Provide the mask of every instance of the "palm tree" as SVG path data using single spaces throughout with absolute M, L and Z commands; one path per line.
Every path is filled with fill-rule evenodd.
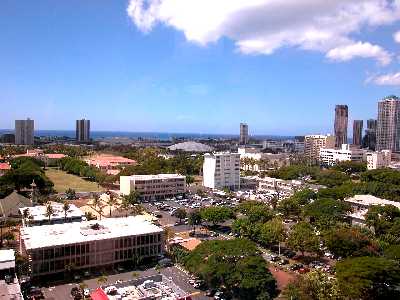
M 54 213 L 54 210 L 51 204 L 52 203 L 48 203 L 46 206 L 46 209 L 45 216 L 49 218 L 48 219 L 49 225 L 51 221 L 51 217 Z
M 106 275 L 104 274 L 103 274 L 97 279 L 97 283 L 100 285 L 101 285 L 107 282 L 108 279 Z
M 24 222 L 28 223 L 29 225 L 29 221 L 30 213 L 28 208 L 27 208 L 23 210 L 23 218 Z
M 102 206 L 100 198 L 97 194 L 94 194 L 93 197 L 92 205 L 94 209 L 98 212 L 100 220 L 101 220 L 102 212 Z
M 112 208 L 117 202 L 117 201 L 113 194 L 111 192 L 107 201 L 108 202 L 106 202 L 109 207 L 109 217 L 111 217 L 112 213 Z
M 66 200 L 63 204 L 63 208 L 62 208 L 64 212 L 64 220 L 66 223 L 68 211 L 70 210 L 70 205 Z

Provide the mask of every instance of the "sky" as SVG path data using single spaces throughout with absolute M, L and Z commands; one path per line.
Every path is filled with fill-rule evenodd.
M 400 25 L 400 0 L 119 0 L 37 0 L 33 1 L 1 0 L 0 8 L 0 129 L 14 128 L 14 119 L 33 118 L 36 129 L 59 130 L 74 129 L 76 118 L 90 118 L 92 130 L 194 133 L 238 133 L 240 122 L 248 122 L 250 134 L 293 135 L 327 133 L 333 132 L 334 108 L 336 104 L 347 104 L 349 108 L 349 132 L 353 119 L 377 118 L 377 101 L 388 95 L 400 95 Z

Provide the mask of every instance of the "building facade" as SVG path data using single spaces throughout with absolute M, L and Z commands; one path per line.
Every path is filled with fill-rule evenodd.
M 186 177 L 178 174 L 159 174 L 157 175 L 142 175 L 120 176 L 120 190 L 121 194 L 126 195 L 130 194 L 133 191 L 137 191 L 139 194 L 141 199 L 146 200 L 155 200 L 169 198 L 186 194 Z
M 90 120 L 82 119 L 80 120 L 76 120 L 76 141 L 85 143 L 90 141 Z
M 376 138 L 377 124 L 377 120 L 375 119 L 368 119 L 367 122 L 367 127 L 363 141 L 363 147 L 367 148 L 370 150 L 375 151 L 376 147 Z
M 356 145 L 361 146 L 362 144 L 362 140 L 363 124 L 363 120 L 354 120 L 353 123 L 353 145 Z
M 364 155 L 364 151 L 360 149 L 351 149 L 349 144 L 343 144 L 341 149 L 329 148 L 321 148 L 320 151 L 320 160 L 319 158 L 320 163 L 326 165 L 330 166 L 334 165 L 338 162 L 345 161 L 362 162 L 363 160 Z
M 221 153 L 204 154 L 203 173 L 203 186 L 213 189 L 222 189 L 227 188 L 232 190 L 236 190 L 240 188 L 240 154 L 236 153 L 220 152 Z
M 34 120 L 32 120 L 28 118 L 27 120 L 15 120 L 15 144 L 20 145 L 33 145 L 34 143 Z
M 335 145 L 335 137 L 330 135 L 307 135 L 305 136 L 304 147 L 304 153 L 306 158 L 311 161 L 315 161 L 319 159 L 320 155 L 320 149 L 323 148 L 333 148 Z
M 248 144 L 249 139 L 248 130 L 248 125 L 245 123 L 240 123 L 240 131 L 239 144 L 244 145 Z
M 367 168 L 369 170 L 383 168 L 389 167 L 391 163 L 391 151 L 389 150 L 381 150 L 383 151 L 370 152 L 366 154 Z
M 346 105 L 336 105 L 335 110 L 334 132 L 335 136 L 335 146 L 336 148 L 340 148 L 342 144 L 347 144 L 347 138 L 348 116 L 348 106 Z
M 69 266 L 73 265 L 75 269 L 94 269 L 99 267 L 114 266 L 120 263 L 151 257 L 156 257 L 164 253 L 165 241 L 163 229 L 136 216 L 123 218 L 109 218 L 101 220 L 29 227 L 22 227 L 20 237 L 20 253 L 28 258 L 33 277 L 64 272 Z
M 400 101 L 398 97 L 394 96 L 389 96 L 378 102 L 378 116 L 377 123 L 376 146 L 376 150 L 390 150 L 393 152 L 400 152 Z

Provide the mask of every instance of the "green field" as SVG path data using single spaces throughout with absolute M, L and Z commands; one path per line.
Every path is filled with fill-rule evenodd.
M 46 176 L 54 183 L 54 189 L 58 192 L 65 192 L 69 188 L 73 189 L 77 192 L 94 192 L 103 191 L 104 189 L 98 186 L 97 182 L 90 182 L 83 179 L 79 177 L 65 172 L 60 170 L 53 169 L 49 169 L 45 171 Z

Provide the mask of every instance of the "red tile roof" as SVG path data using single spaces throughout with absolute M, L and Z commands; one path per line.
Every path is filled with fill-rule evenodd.
M 91 299 L 94 300 L 109 300 L 109 298 L 105 292 L 100 288 L 97 288 L 95 291 L 90 294 Z
M 7 163 L 0 163 L 0 170 L 10 170 L 11 168 L 11 166 Z

